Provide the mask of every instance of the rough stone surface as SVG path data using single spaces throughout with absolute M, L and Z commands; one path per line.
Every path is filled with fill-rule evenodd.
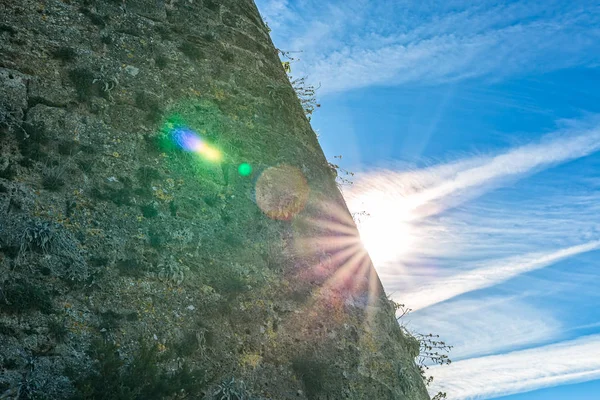
M 400 330 L 367 254 L 359 244 L 356 229 L 317 140 L 284 71 L 255 5 L 249 0 L 0 0 L 0 399 L 214 399 L 429 399 L 414 360 L 419 344 Z

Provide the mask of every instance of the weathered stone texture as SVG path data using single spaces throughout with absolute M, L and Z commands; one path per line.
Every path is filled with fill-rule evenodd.
M 237 391 L 255 399 L 428 399 L 414 359 L 418 345 L 401 332 L 368 257 L 358 245 L 356 229 L 317 140 L 289 82 L 254 3 L 246 0 L 0 0 L 0 398 L 102 398 L 106 399 L 209 398 Z M 220 161 L 208 162 L 178 147 L 178 131 L 192 132 L 221 151 Z M 260 178 L 277 169 L 295 171 L 297 186 Z M 249 177 L 236 172 L 243 162 L 253 166 Z

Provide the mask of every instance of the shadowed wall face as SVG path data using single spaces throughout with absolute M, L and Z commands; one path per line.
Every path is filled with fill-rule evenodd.
M 243 1 L 58 0 L 42 1 L 2 1 L 0 16 L 0 363 L 5 373 L 0 376 L 0 392 L 11 398 L 25 397 L 133 399 L 230 396 L 272 399 L 428 399 L 414 360 L 419 345 L 400 331 L 330 170 L 253 2 Z

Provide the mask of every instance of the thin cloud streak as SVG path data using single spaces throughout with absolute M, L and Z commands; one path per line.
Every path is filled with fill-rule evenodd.
M 526 295 L 516 296 L 495 296 L 473 299 L 458 299 L 433 306 L 410 314 L 399 321 L 411 332 L 435 332 L 440 334 L 440 339 L 454 346 L 448 354 L 453 362 L 464 359 L 500 353 L 511 349 L 531 347 L 551 342 L 561 337 L 564 326 L 552 313 L 552 311 L 528 304 Z
M 563 259 L 584 253 L 600 249 L 600 239 L 583 244 L 569 247 L 543 254 L 530 254 L 503 261 L 495 261 L 486 266 L 439 280 L 424 286 L 416 287 L 413 291 L 402 293 L 402 301 L 409 305 L 415 311 L 469 292 L 493 286 L 527 272 L 543 268 L 553 264 Z
M 435 187 L 417 195 L 415 200 L 415 204 L 424 204 L 462 192 L 501 179 L 525 174 L 538 168 L 586 156 L 600 150 L 600 130 L 596 129 L 581 135 L 564 137 L 545 143 L 520 147 L 487 160 L 480 166 L 463 171 L 458 172 L 454 179 L 444 181 Z
M 445 391 L 450 399 L 457 400 L 485 399 L 570 383 L 575 383 L 600 379 L 600 335 L 592 335 L 573 340 L 500 355 L 489 356 L 458 361 L 446 366 L 432 366 L 429 371 L 435 377 L 430 393 Z
M 384 209 L 395 209 L 404 214 L 410 214 L 408 218 L 418 219 L 439 213 L 445 209 L 459 204 L 485 192 L 484 188 L 492 188 L 503 180 L 525 175 L 550 166 L 587 156 L 600 150 L 600 128 L 595 128 L 587 131 L 565 135 L 556 134 L 547 136 L 540 143 L 522 146 L 495 156 L 478 157 L 412 172 L 398 172 L 386 170 L 376 171 L 360 175 L 353 187 L 345 193 L 349 206 L 353 211 L 361 206 L 379 210 L 383 204 L 369 204 L 371 198 L 380 203 L 386 200 L 393 203 Z

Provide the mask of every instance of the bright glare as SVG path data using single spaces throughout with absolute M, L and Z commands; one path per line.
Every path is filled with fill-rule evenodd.
M 363 221 L 358 226 L 363 244 L 371 257 L 375 265 L 400 259 L 410 250 L 412 242 L 411 227 L 408 223 L 387 218 L 367 218 Z
M 377 196 L 372 194 L 363 201 L 370 216 L 363 217 L 358 224 L 358 227 L 363 244 L 371 257 L 375 265 L 392 261 L 399 260 L 409 252 L 414 242 L 414 231 L 413 226 L 410 222 L 410 208 L 407 203 L 399 202 L 392 204 L 381 195 Z

